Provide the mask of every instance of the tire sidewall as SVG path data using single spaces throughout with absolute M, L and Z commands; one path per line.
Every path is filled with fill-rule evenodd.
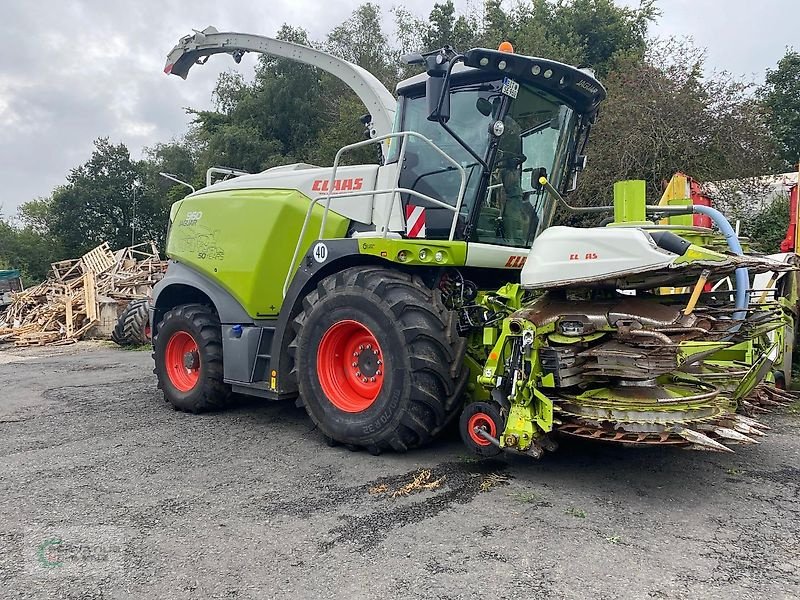
M 199 398 L 204 395 L 207 375 L 207 366 L 209 362 L 205 347 L 201 342 L 200 332 L 191 319 L 179 313 L 169 313 L 161 324 L 154 342 L 154 351 L 156 358 L 156 369 L 165 394 L 173 405 L 184 410 L 191 410 Z M 186 332 L 191 336 L 197 345 L 200 364 L 198 381 L 191 390 L 184 392 L 174 386 L 169 376 L 166 364 L 166 347 L 173 335 L 179 332 Z
M 307 409 L 316 423 L 330 436 L 345 443 L 369 444 L 372 439 L 380 439 L 382 431 L 394 429 L 402 417 L 411 386 L 410 361 L 400 330 L 395 325 L 396 319 L 380 297 L 365 289 L 358 293 L 358 287 L 329 293 L 318 301 L 310 311 L 299 336 L 298 365 L 300 391 Z M 384 376 L 382 388 L 371 405 L 363 411 L 356 413 L 348 413 L 334 406 L 325 393 L 319 379 L 317 364 L 320 343 L 325 333 L 335 324 L 345 320 L 357 321 L 369 329 L 379 344 L 383 358 Z

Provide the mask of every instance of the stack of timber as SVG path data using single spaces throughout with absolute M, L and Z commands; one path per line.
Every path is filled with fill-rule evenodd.
M 100 317 L 100 302 L 118 304 L 121 308 L 133 299 L 149 296 L 154 284 L 163 277 L 167 263 L 160 258 L 155 242 L 147 242 L 113 252 L 105 242 L 79 258 L 53 263 L 47 280 L 14 295 L 13 301 L 0 316 L 0 342 L 13 342 L 15 346 L 33 346 L 69 344 L 81 339 L 98 325 Z

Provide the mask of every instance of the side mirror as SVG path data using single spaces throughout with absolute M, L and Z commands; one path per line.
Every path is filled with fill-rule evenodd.
M 576 155 L 574 165 L 570 175 L 570 179 L 569 184 L 566 191 L 571 192 L 577 189 L 578 178 L 578 174 L 586 168 L 587 162 L 587 155 Z
M 485 98 L 479 97 L 476 103 L 476 107 L 479 112 L 483 115 L 488 117 L 492 114 L 493 110 L 493 106 L 492 102 Z
M 544 188 L 539 181 L 541 177 L 547 177 L 547 171 L 545 167 L 540 167 L 531 169 L 531 177 L 530 186 L 533 191 L 538 194 L 542 192 Z
M 566 191 L 571 192 L 577 189 L 578 175 L 578 170 L 574 170 L 571 172 L 569 184 Z
M 428 112 L 428 120 L 435 121 L 448 122 L 450 115 L 450 101 L 448 79 L 444 74 L 430 75 L 426 82 L 426 96 Z

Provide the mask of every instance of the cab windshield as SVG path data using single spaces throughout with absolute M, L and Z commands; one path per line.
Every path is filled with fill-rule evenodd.
M 543 168 L 554 187 L 561 188 L 567 172 L 568 159 L 574 143 L 576 116 L 573 110 L 545 92 L 522 85 L 503 118 L 504 132 L 500 138 L 487 193 L 479 217 L 476 235 L 477 241 L 519 247 L 528 247 L 542 230 L 551 224 L 556 206 L 542 189 L 537 189 L 536 179 Z
M 413 137 L 408 139 L 404 162 L 400 167 L 400 185 L 454 206 L 457 200 L 461 179 L 459 171 L 425 142 Z M 464 226 L 478 195 L 481 181 L 482 165 L 451 135 L 438 122 L 428 120 L 427 102 L 424 96 L 403 98 L 401 130 L 420 132 L 466 169 L 467 184 L 459 218 L 459 229 L 463 235 Z M 492 115 L 483 113 L 477 108 L 499 96 L 500 90 L 499 82 L 488 82 L 451 89 L 450 97 L 451 115 L 447 125 L 460 136 L 476 154 L 484 159 L 488 154 L 491 136 L 489 128 L 494 119 Z M 424 206 L 426 210 L 426 237 L 433 239 L 447 239 L 453 217 L 453 212 L 415 198 L 406 198 L 404 203 Z M 396 145 L 388 160 L 397 157 Z
M 551 224 L 555 206 L 545 193 L 536 190 L 532 178 L 544 167 L 551 182 L 560 189 L 567 171 L 568 158 L 574 143 L 575 112 L 546 92 L 522 84 L 509 96 L 508 79 L 452 87 L 450 94 L 450 118 L 447 124 L 476 154 L 489 163 L 490 176 L 487 186 L 482 184 L 483 165 L 437 122 L 428 120 L 427 102 L 424 96 L 401 98 L 399 130 L 420 132 L 465 168 L 467 184 L 456 231 L 462 239 L 470 215 L 478 214 L 470 241 L 527 248 L 539 232 Z M 461 181 L 459 171 L 423 141 L 408 138 L 404 161 L 400 168 L 400 185 L 455 206 Z M 426 210 L 426 237 L 430 239 L 447 239 L 454 213 L 416 198 L 403 198 L 404 205 L 424 206 Z M 497 139 L 492 133 L 492 127 L 499 119 L 503 124 L 503 132 Z M 395 145 L 388 160 L 396 160 L 398 153 Z M 496 150 L 491 157 L 495 142 Z

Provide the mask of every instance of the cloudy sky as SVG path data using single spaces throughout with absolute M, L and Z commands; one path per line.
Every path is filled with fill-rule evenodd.
M 125 142 L 137 157 L 143 147 L 178 136 L 187 128 L 187 118 L 182 107 L 208 107 L 216 75 L 234 64 L 228 56 L 214 57 L 206 67 L 193 69 L 187 81 L 163 75 L 164 57 L 181 36 L 211 24 L 221 29 L 273 35 L 283 22 L 306 27 L 313 39 L 322 39 L 333 26 L 346 19 L 361 0 L 271 0 L 228 2 L 221 0 L 116 0 L 4 0 L 0 30 L 0 213 L 9 217 L 22 202 L 49 194 L 53 187 L 62 183 L 69 169 L 86 161 L 91 153 L 93 139 L 107 135 L 113 142 Z M 761 81 L 766 67 L 774 66 L 789 45 L 800 49 L 798 0 L 657 0 L 663 14 L 652 34 L 690 36 L 707 49 L 709 66 Z M 419 15 L 428 14 L 433 0 L 374 0 L 383 6 L 388 24 L 390 7 L 401 5 Z M 254 58 L 248 55 L 238 69 L 250 73 Z M 477 5 L 474 0 L 455 0 L 459 10 Z M 639 0 L 622 0 L 625 4 L 637 5 Z

